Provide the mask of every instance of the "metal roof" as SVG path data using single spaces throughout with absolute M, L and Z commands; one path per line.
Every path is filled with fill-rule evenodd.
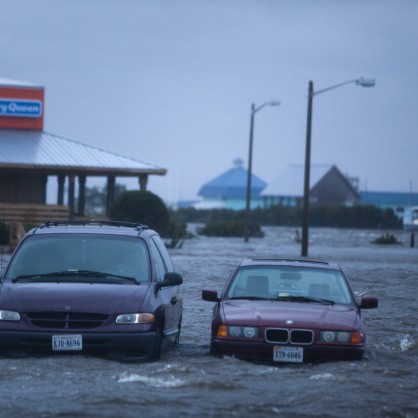
M 244 198 L 246 195 L 247 179 L 248 171 L 242 167 L 235 167 L 220 175 L 211 181 L 203 185 L 197 194 L 206 198 Z M 251 181 L 251 190 L 254 197 L 258 197 L 261 191 L 266 187 L 266 183 L 258 177 L 252 174 Z
M 304 164 L 295 164 L 293 165 L 289 165 L 283 169 L 277 178 L 266 187 L 261 194 L 263 196 L 284 196 L 299 197 L 303 196 L 304 182 Z M 311 165 L 310 170 L 310 189 L 318 183 L 332 167 L 332 165 L 323 164 L 325 165 Z
M 23 81 L 14 80 L 6 78 L 0 78 L 0 86 L 4 87 L 17 88 L 31 88 L 44 89 L 44 87 L 36 84 Z
M 2 129 L 0 133 L 0 169 L 6 168 L 57 171 L 78 171 L 87 172 L 91 175 L 101 175 L 112 172 L 126 176 L 141 174 L 166 174 L 166 169 L 161 167 L 94 147 L 42 131 L 12 130 Z

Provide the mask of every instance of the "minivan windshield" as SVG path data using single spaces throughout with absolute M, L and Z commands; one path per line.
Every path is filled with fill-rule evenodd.
M 27 237 L 11 260 L 5 279 L 16 281 L 22 280 L 31 281 L 53 280 L 55 276 L 63 280 L 90 281 L 92 277 L 101 281 L 121 279 L 123 283 L 137 283 L 149 281 L 150 275 L 149 258 L 145 242 L 139 238 L 114 235 L 94 234 L 46 234 Z

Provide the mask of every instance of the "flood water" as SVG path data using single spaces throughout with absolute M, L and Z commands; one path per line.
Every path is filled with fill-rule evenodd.
M 238 261 L 247 257 L 273 257 L 300 258 L 300 244 L 295 243 L 295 228 L 264 228 L 266 238 L 249 240 L 197 237 L 184 243 L 182 248 L 170 251 L 177 270 L 183 274 L 184 315 L 180 346 L 176 350 L 165 352 L 159 362 L 145 363 L 123 363 L 111 360 L 79 355 L 0 359 L 0 417 L 201 417 L 418 417 L 418 248 L 409 248 L 409 235 L 400 231 L 391 232 L 403 243 L 395 245 L 375 245 L 370 242 L 381 235 L 381 231 L 310 229 L 309 258 L 337 262 L 343 268 L 356 294 L 365 293 L 379 297 L 379 309 L 362 311 L 368 327 L 367 355 L 363 361 L 290 365 L 259 365 L 231 358 L 220 359 L 209 356 L 209 340 L 212 303 L 201 301 L 201 289 L 221 290 L 227 276 Z

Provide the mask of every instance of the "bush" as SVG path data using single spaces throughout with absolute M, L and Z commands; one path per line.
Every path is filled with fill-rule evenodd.
M 210 222 L 204 227 L 199 229 L 198 232 L 201 235 L 223 237 L 245 237 L 245 228 L 246 226 L 245 221 L 239 220 L 228 221 L 218 221 Z M 263 237 L 263 233 L 259 224 L 253 222 L 249 224 L 249 236 L 254 237 Z
M 358 205 L 353 207 L 341 206 L 311 206 L 309 213 L 309 225 L 315 227 L 354 228 L 363 229 L 402 229 L 402 220 L 398 218 L 391 209 L 382 209 L 369 205 Z M 259 208 L 251 210 L 251 219 L 255 222 L 266 226 L 270 225 L 275 226 L 301 226 L 303 214 L 301 208 L 294 208 L 276 205 L 265 209 Z M 176 210 L 177 215 L 185 222 L 194 222 L 207 224 L 218 221 L 236 221 L 243 220 L 245 216 L 245 211 L 237 211 L 225 209 L 209 210 L 198 210 L 190 208 Z
M 112 208 L 111 219 L 121 221 L 140 223 L 144 224 L 157 231 L 162 235 L 166 234 L 168 232 L 169 224 L 169 213 L 166 206 L 160 197 L 148 191 L 124 191 L 116 199 Z

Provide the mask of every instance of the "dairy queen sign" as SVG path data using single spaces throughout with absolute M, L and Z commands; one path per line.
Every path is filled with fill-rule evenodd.
M 0 115 L 3 116 L 28 117 L 40 117 L 42 114 L 42 102 L 37 100 L 16 100 L 5 98 L 0 98 Z
M 0 129 L 36 130 L 43 131 L 44 105 L 44 90 L 43 86 L 22 82 L 0 78 Z

